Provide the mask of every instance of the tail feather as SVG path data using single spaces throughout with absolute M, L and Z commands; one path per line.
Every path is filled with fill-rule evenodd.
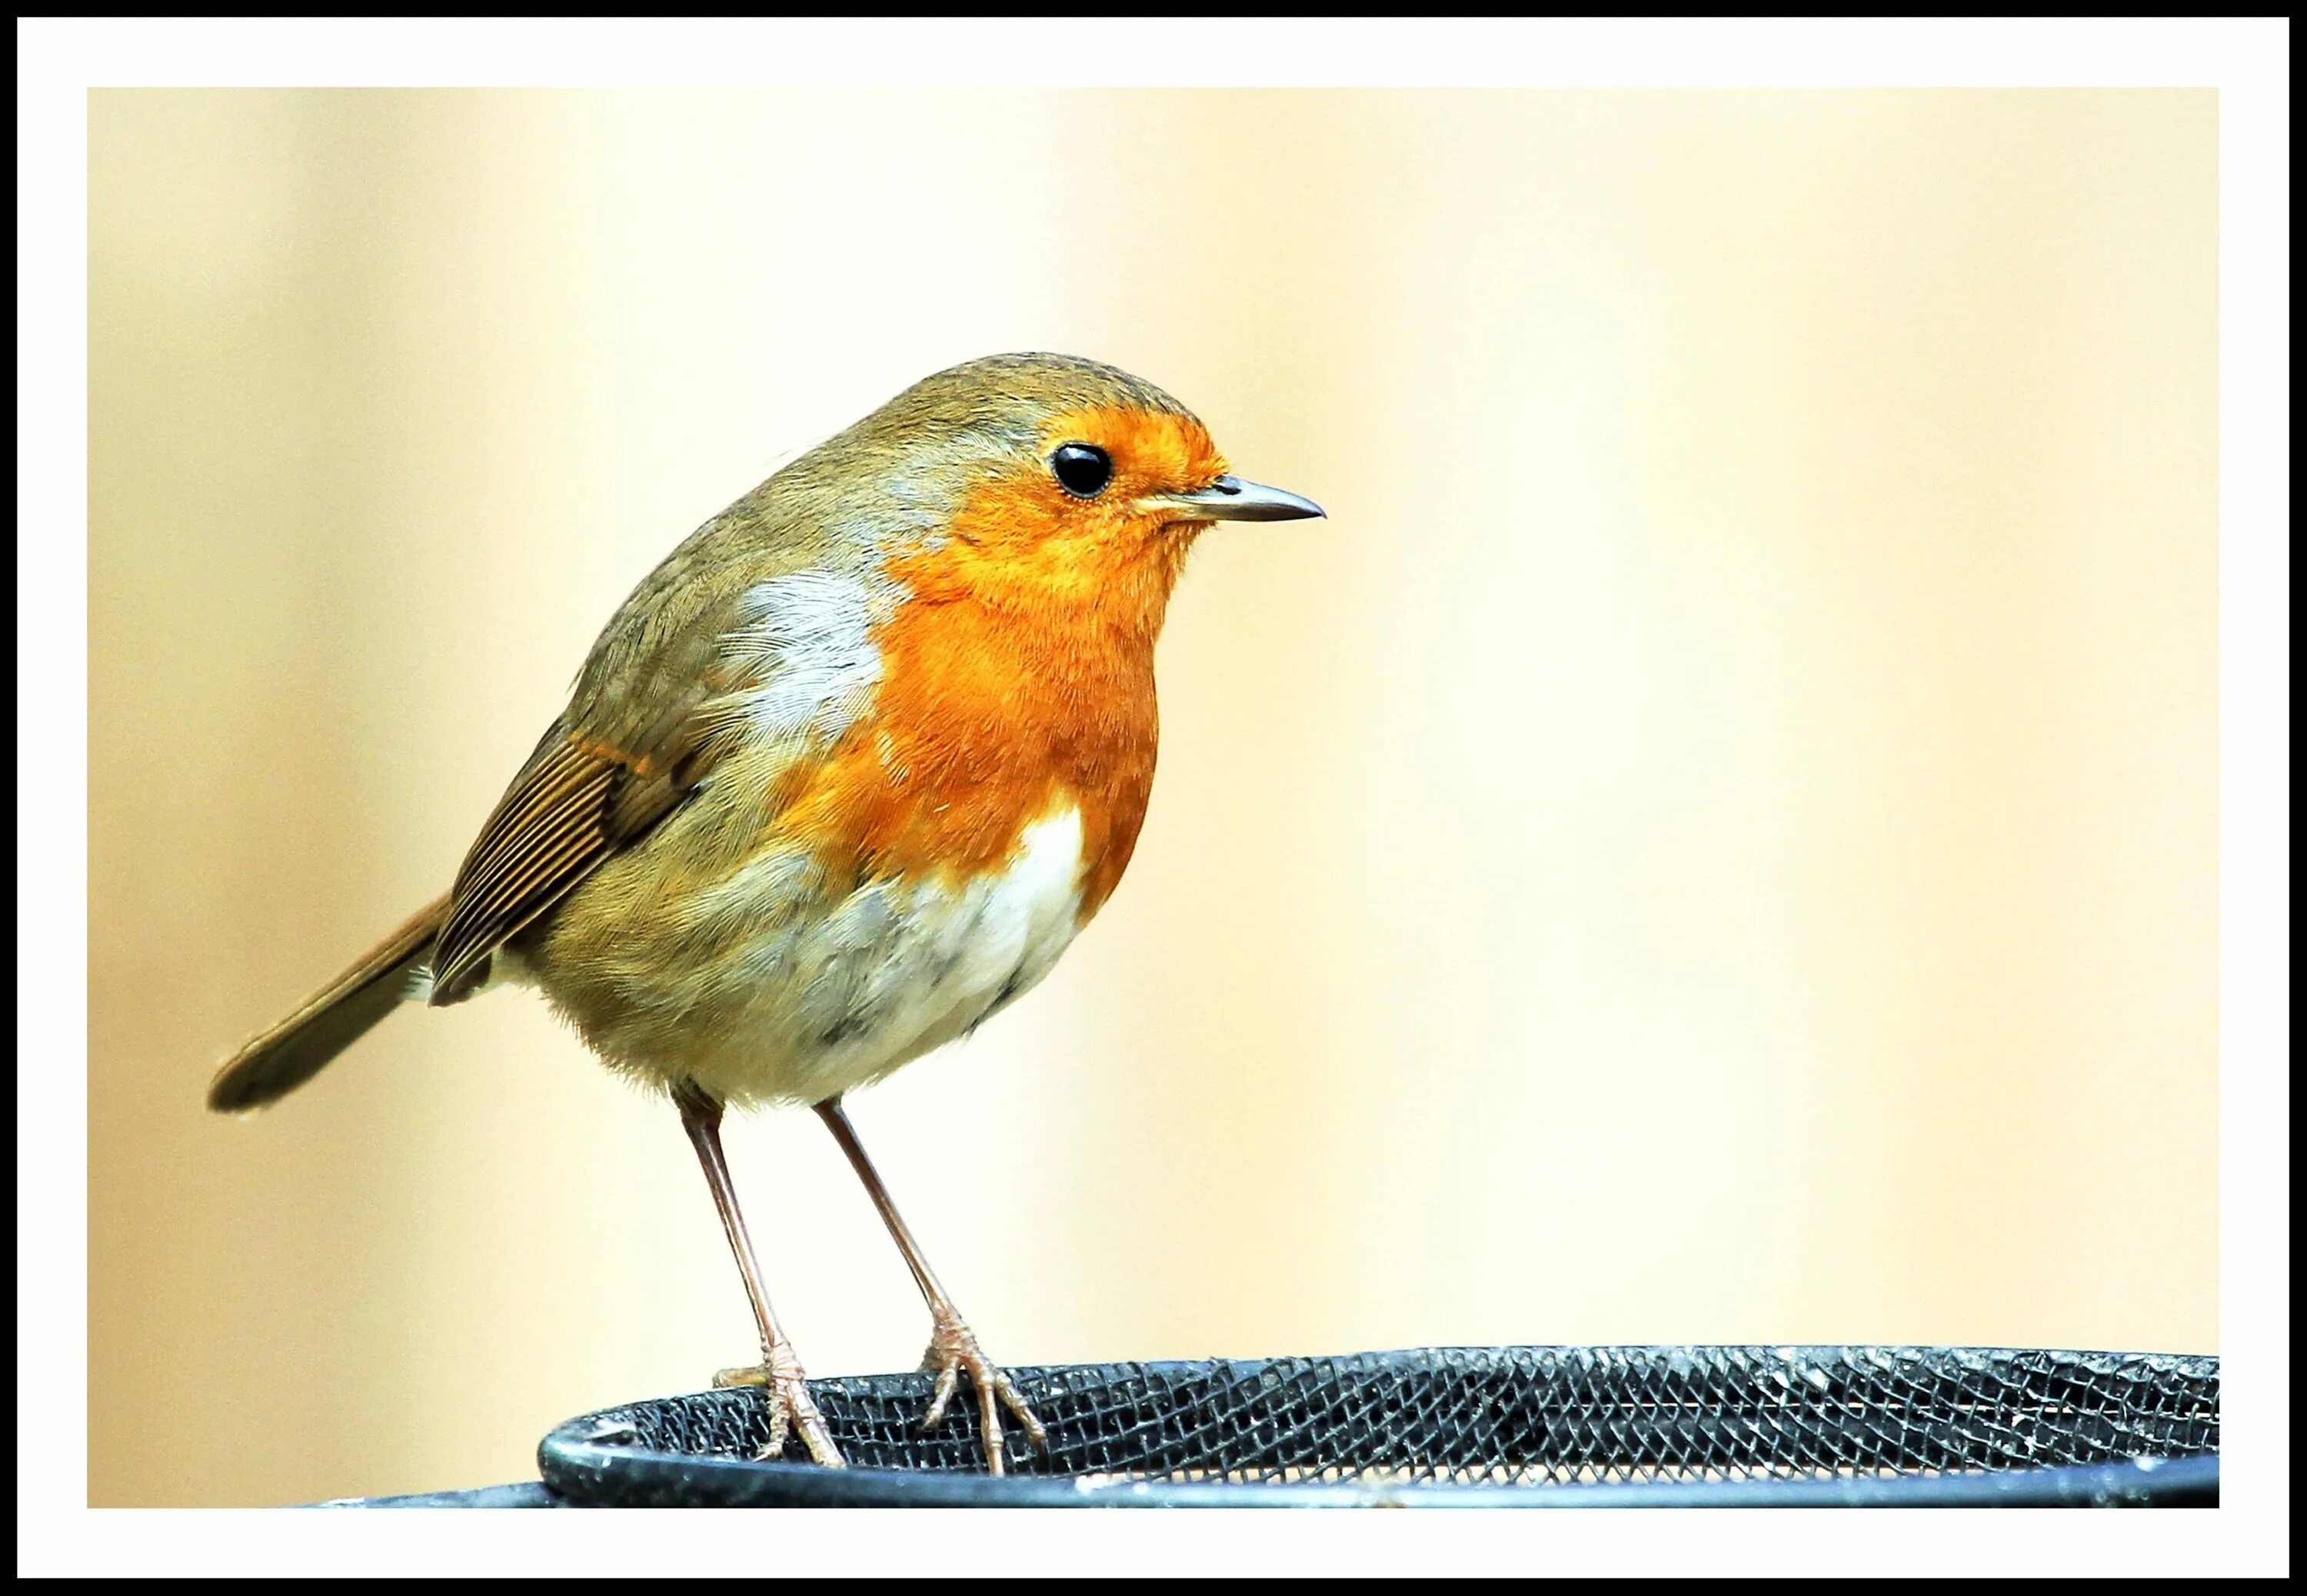
M 420 911 L 280 1022 L 249 1040 L 219 1071 L 208 1090 L 208 1107 L 219 1113 L 244 1110 L 268 1104 L 304 1083 L 378 1023 L 407 996 L 411 979 L 425 962 L 446 916 L 450 899 L 445 895 Z

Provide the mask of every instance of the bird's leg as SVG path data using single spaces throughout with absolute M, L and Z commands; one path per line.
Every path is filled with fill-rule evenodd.
M 1036 1448 L 1048 1450 L 1046 1430 L 1008 1378 L 985 1358 L 976 1340 L 937 1279 L 886 1189 L 836 1097 L 815 1105 L 864 1186 L 910 1268 L 933 1317 L 933 1330 L 922 1367 L 938 1377 L 934 1397 L 922 1424 L 926 1430 L 940 1423 L 963 1373 L 967 1372 L 977 1395 L 984 1448 L 991 1474 L 1005 1472 L 1005 1446 L 1000 1409 L 1006 1405 Z
M 770 1388 L 772 1435 L 759 1457 L 771 1460 L 782 1455 L 789 1426 L 797 1430 L 810 1456 L 820 1465 L 845 1466 L 808 1390 L 805 1377 L 792 1347 L 773 1316 L 725 1163 L 719 1133 L 723 1105 L 686 1084 L 673 1092 L 683 1124 L 700 1160 L 756 1318 L 764 1356 L 759 1367 L 720 1371 L 714 1382 L 716 1387 L 761 1384 Z

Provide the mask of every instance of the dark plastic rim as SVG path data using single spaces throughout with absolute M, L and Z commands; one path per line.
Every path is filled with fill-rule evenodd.
M 2071 1466 L 1848 1477 L 1500 1484 L 1360 1481 L 1256 1482 L 1013 1474 L 1003 1478 L 939 1469 L 821 1468 L 804 1463 L 763 1462 L 714 1454 L 666 1452 L 637 1446 L 634 1416 L 656 1404 L 640 1402 L 584 1415 L 559 1425 L 541 1442 L 537 1457 L 545 1485 L 570 1505 L 651 1506 L 983 1506 L 1214 1507 L 2036 1506 L 2217 1506 L 2219 1473 L 2217 1455 L 2134 1458 Z M 1155 1363 L 1136 1368 L 1191 1374 L 1218 1367 L 1209 1363 Z
M 1977 1507 L 2217 1506 L 2220 1461 L 2214 1456 L 1924 1478 L 1519 1486 L 1342 1483 L 1319 1485 L 1074 1481 L 815 1467 L 810 1464 L 679 1457 L 585 1443 L 576 1423 L 552 1432 L 539 1450 L 546 1486 L 579 1505 L 668 1507 L 714 1506 L 749 1507 L 1467 1507 L 1471 1508 L 1937 1506 Z M 612 1472 L 617 1481 L 614 1505 L 599 1500 Z

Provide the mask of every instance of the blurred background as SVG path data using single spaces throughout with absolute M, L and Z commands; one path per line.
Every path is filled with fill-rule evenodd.
M 553 1422 L 619 1400 L 696 1388 L 754 1350 L 742 1292 L 678 1121 L 602 1071 L 527 994 L 399 1017 L 308 1089 L 250 1122 L 202 1112 L 213 1064 L 443 886 L 617 601 L 684 533 L 793 455 L 936 368 L 1001 349 L 1063 349 L 1130 368 L 1197 409 L 1243 473 L 1320 499 L 1327 523 L 1218 529 L 1196 550 L 1162 650 L 1162 772 L 1129 879 L 1046 986 L 977 1036 L 855 1099 L 858 1126 L 992 1356 L 1012 1363 L 1505 1343 L 1881 1341 L 2216 1352 L 2216 112 L 2210 92 L 903 93 L 129 92 L 90 97 L 90 1497 L 96 1505 L 261 1504 L 519 1480 Z M 777 1305 L 813 1374 L 911 1368 L 929 1327 L 910 1280 L 821 1126 L 796 1112 L 732 1122 L 729 1148 Z

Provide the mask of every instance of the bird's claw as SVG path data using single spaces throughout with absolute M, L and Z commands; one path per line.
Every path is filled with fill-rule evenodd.
M 805 1376 L 789 1351 L 776 1348 L 762 1365 L 720 1370 L 712 1381 L 716 1389 L 761 1386 L 769 1389 L 770 1434 L 767 1443 L 757 1455 L 757 1461 L 774 1461 L 782 1455 L 789 1434 L 796 1430 L 811 1458 L 823 1467 L 845 1467 L 845 1461 L 833 1441 L 808 1389 Z
M 939 1427 L 965 1371 L 976 1393 L 983 1446 L 991 1475 L 1005 1474 L 1005 1438 L 1000 1409 L 1008 1408 L 1033 1447 L 1047 1453 L 1048 1440 L 1044 1427 L 1006 1374 L 986 1359 L 973 1333 L 958 1317 L 939 1313 L 922 1367 L 938 1377 L 932 1400 L 920 1426 L 925 1432 Z

